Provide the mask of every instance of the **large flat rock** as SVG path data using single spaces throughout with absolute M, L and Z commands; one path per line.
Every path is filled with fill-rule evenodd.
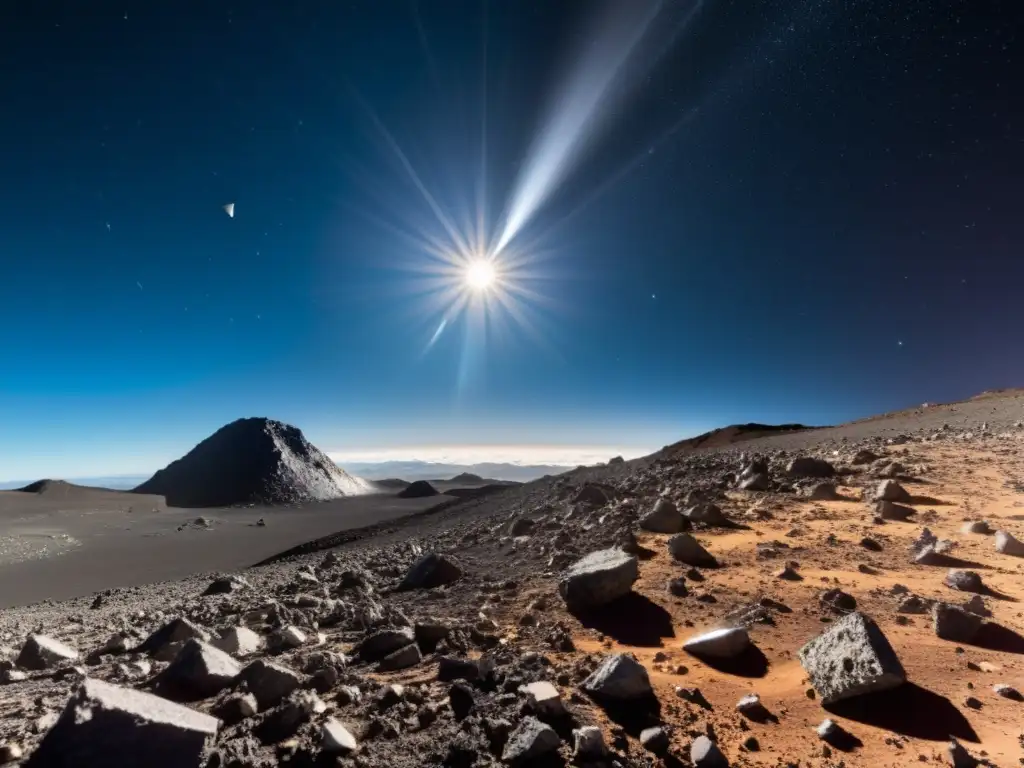
M 26 765 L 32 768 L 81 768 L 85 766 L 144 766 L 148 768 L 197 768 L 201 765 L 205 748 L 218 731 L 218 721 L 212 717 L 153 695 L 113 685 L 94 679 L 86 679 L 69 700 L 60 718 L 47 734 Z
M 864 694 L 882 691 L 897 687 L 906 681 L 906 674 L 895 652 L 877 624 L 865 614 L 854 611 L 833 623 L 827 630 L 811 640 L 799 651 L 800 660 L 823 704 L 832 703 Z

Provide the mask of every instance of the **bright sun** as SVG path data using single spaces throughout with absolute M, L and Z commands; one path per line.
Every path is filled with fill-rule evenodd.
M 467 287 L 474 292 L 484 292 L 494 284 L 497 276 L 494 267 L 489 261 L 481 260 L 477 260 L 468 265 L 465 272 L 464 279 Z

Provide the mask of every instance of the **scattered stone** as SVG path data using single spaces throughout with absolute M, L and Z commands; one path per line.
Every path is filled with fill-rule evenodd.
M 244 656 L 259 652 L 264 646 L 263 638 L 247 627 L 238 626 L 226 630 L 219 638 L 212 641 L 211 645 L 227 653 L 239 656 Z
M 873 497 L 877 501 L 908 502 L 911 500 L 911 496 L 900 483 L 893 479 L 885 479 L 880 482 Z
M 800 581 L 804 578 L 792 567 L 788 565 L 780 571 L 776 573 L 776 578 L 781 580 L 794 581 Z
M 688 594 L 688 590 L 685 577 L 677 577 L 669 581 L 668 588 L 669 593 L 676 597 L 686 597 Z
M 855 612 L 847 615 L 833 623 L 829 628 L 806 644 L 799 652 L 801 663 L 810 678 L 811 683 L 825 705 L 869 693 L 887 690 L 900 686 L 906 681 L 906 674 L 894 650 L 876 623 L 863 613 Z
M 1006 531 L 997 531 L 995 535 L 995 552 L 1017 557 L 1024 557 L 1024 542 L 1022 542 Z
M 709 503 L 701 503 L 689 508 L 684 512 L 684 516 L 692 523 L 699 523 L 712 526 L 718 526 L 723 527 L 732 525 L 731 521 L 724 515 L 722 511 L 716 504 L 708 502 Z
M 654 696 L 647 670 L 630 655 L 617 654 L 606 657 L 598 668 L 581 684 L 584 690 L 595 697 L 613 700 L 626 700 L 641 699 Z
M 963 609 L 982 617 L 991 617 L 992 613 L 986 604 L 983 598 L 979 594 L 975 594 L 962 605 Z
M 561 745 L 561 741 L 557 733 L 549 726 L 533 717 L 526 717 L 510 735 L 507 743 L 502 754 L 502 760 L 507 763 L 524 765 L 558 749 Z
M 379 661 L 378 666 L 378 670 L 382 671 L 397 670 L 404 669 L 418 664 L 422 659 L 422 654 L 418 646 L 414 643 L 394 651 Z
M 257 659 L 242 669 L 239 675 L 239 680 L 245 683 L 249 692 L 255 696 L 261 710 L 268 709 L 276 705 L 300 686 L 301 680 L 298 674 L 286 667 L 261 659 Z
M 135 651 L 139 653 L 148 653 L 161 660 L 171 660 L 183 643 L 191 638 L 207 642 L 210 634 L 184 617 L 178 617 L 164 625 L 148 637 Z
M 324 751 L 335 754 L 347 754 L 355 751 L 358 746 L 356 739 L 348 729 L 334 718 L 330 718 L 321 725 L 321 744 Z
M 740 476 L 737 488 L 741 490 L 758 491 L 767 491 L 771 489 L 771 476 L 766 472 L 744 472 Z
M 901 600 L 897 607 L 897 612 L 901 614 L 906 614 L 921 615 L 929 612 L 934 601 L 914 595 L 908 595 Z
M 359 645 L 358 654 L 365 661 L 372 662 L 380 660 L 397 650 L 415 642 L 414 628 L 410 627 L 400 627 L 381 630 L 366 637 Z
M 1024 696 L 1015 688 L 1009 685 L 1003 684 L 997 684 L 993 686 L 993 691 L 998 695 L 1005 698 L 1016 701 L 1024 701 Z
M 876 516 L 884 521 L 905 521 L 917 513 L 910 507 L 898 504 L 888 500 L 880 500 L 876 502 Z
M 669 539 L 667 545 L 670 553 L 674 559 L 685 564 L 697 567 L 713 568 L 719 566 L 716 558 L 707 551 L 690 533 L 680 533 Z
M 684 529 L 684 524 L 688 529 L 689 521 L 681 515 L 676 506 L 669 500 L 665 498 L 659 498 L 655 503 L 653 509 L 640 518 L 639 527 L 644 530 L 659 533 L 677 533 Z
M 820 597 L 819 600 L 822 607 L 836 613 L 849 613 L 855 610 L 857 605 L 856 600 L 853 596 L 837 588 L 833 588 L 825 591 Z
M 639 739 L 642 746 L 648 751 L 658 755 L 663 754 L 667 751 L 670 745 L 670 740 L 666 731 L 659 726 L 642 729 Z
M 569 610 L 583 610 L 600 606 L 628 594 L 639 575 L 637 557 L 618 549 L 606 549 L 591 553 L 575 563 L 564 573 L 559 582 L 559 591 Z
M 603 506 L 609 501 L 609 497 L 606 491 L 601 487 L 597 485 L 587 483 L 583 485 L 573 499 L 573 503 L 585 504 L 592 506 Z
M 136 765 L 151 768 L 182 768 L 201 765 L 207 745 L 217 734 L 218 721 L 212 717 L 147 693 L 119 687 L 88 677 L 71 697 L 59 719 L 46 735 L 28 762 L 34 768 L 98 765 Z
M 207 596 L 234 593 L 244 589 L 249 586 L 248 582 L 242 577 L 235 575 L 228 576 L 215 579 L 207 588 L 203 593 L 203 596 Z
M 980 534 L 987 535 L 992 533 L 992 530 L 988 522 L 984 520 L 976 520 L 974 521 L 965 522 L 961 528 L 961 531 L 965 534 Z
M 515 537 L 528 535 L 533 529 L 535 524 L 533 520 L 523 517 L 516 518 L 509 526 L 508 531 L 510 536 Z
M 949 587 L 960 591 L 976 593 L 983 593 L 985 589 L 980 575 L 974 571 L 953 569 L 948 572 L 944 580 L 944 584 Z
M 749 635 L 744 626 L 718 629 L 699 635 L 688 640 L 683 645 L 683 649 L 694 656 L 712 658 L 733 658 L 743 653 L 751 645 Z
M 728 761 L 717 745 L 706 736 L 700 735 L 692 742 L 690 748 L 690 760 L 696 768 L 728 768 Z
M 736 706 L 736 710 L 745 716 L 756 721 L 762 721 L 768 718 L 769 712 L 755 692 L 744 696 L 739 701 Z
M 225 699 L 214 709 L 213 714 L 229 725 L 235 724 L 247 718 L 255 715 L 258 711 L 258 703 L 254 695 L 248 694 L 235 694 Z
M 574 742 L 574 757 L 581 762 L 588 760 L 600 760 L 607 754 L 607 749 L 601 729 L 595 726 L 585 726 L 573 730 Z
M 828 482 L 822 482 L 814 485 L 809 488 L 808 494 L 808 498 L 813 501 L 833 501 L 841 498 L 834 483 Z
M 473 709 L 475 705 L 475 696 L 472 688 L 466 681 L 457 681 L 449 687 L 449 703 L 456 720 L 460 721 L 466 718 Z
M 557 688 L 549 682 L 541 681 L 527 684 L 519 689 L 526 695 L 532 709 L 540 718 L 562 718 L 566 713 L 565 707 Z
M 0 745 L 0 764 L 5 764 L 19 760 L 23 757 L 23 751 L 20 745 L 13 742 L 10 742 Z
M 874 539 L 869 537 L 863 537 L 860 542 L 860 546 L 870 551 L 879 552 L 883 550 L 883 545 Z
M 77 651 L 61 642 L 47 636 L 38 634 L 29 634 L 16 660 L 15 664 L 19 667 L 30 670 L 42 670 L 77 661 L 79 655 Z
M 880 457 L 872 451 L 865 449 L 861 449 L 856 452 L 852 458 L 850 463 L 854 465 L 859 465 L 868 464 L 875 461 Z
M 819 739 L 829 742 L 835 740 L 842 730 L 838 724 L 830 718 L 825 718 L 822 723 L 815 729 Z
M 158 677 L 156 681 L 157 691 L 166 698 L 178 701 L 189 701 L 211 697 L 231 684 L 241 670 L 241 666 L 229 655 L 213 646 L 198 640 L 192 639 L 186 642 L 173 661 Z
M 430 589 L 450 584 L 462 577 L 462 571 L 458 565 L 445 555 L 434 553 L 429 553 L 420 558 L 410 569 L 401 583 L 397 587 L 398 591 L 418 589 Z
M 961 607 L 939 602 L 936 602 L 932 607 L 932 615 L 934 632 L 939 638 L 955 642 L 970 643 L 981 629 L 983 622 L 982 618 L 972 613 L 966 611 Z
M 481 671 L 479 663 L 473 660 L 450 657 L 440 657 L 437 676 L 439 681 L 448 682 L 460 679 L 475 682 L 481 678 Z
M 786 468 L 786 474 L 793 477 L 827 478 L 835 475 L 835 469 L 833 465 L 827 461 L 818 458 L 810 457 L 798 457 L 790 461 Z

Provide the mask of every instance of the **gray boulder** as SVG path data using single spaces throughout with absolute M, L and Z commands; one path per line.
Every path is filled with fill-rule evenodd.
M 982 628 L 984 622 L 981 617 L 958 606 L 937 602 L 931 608 L 934 632 L 939 638 L 953 642 L 971 643 Z
M 355 751 L 358 746 L 357 740 L 345 726 L 333 718 L 329 718 L 321 727 L 321 744 L 324 751 L 333 754 L 347 754 Z
M 15 662 L 18 667 L 30 670 L 42 670 L 76 661 L 79 656 L 77 651 L 61 642 L 44 635 L 30 634 L 27 638 Z
M 684 650 L 698 657 L 723 658 L 733 658 L 743 653 L 750 645 L 750 639 L 746 627 L 740 627 L 722 628 L 698 635 L 686 641 L 683 645 Z
M 740 475 L 737 485 L 739 490 L 760 491 L 768 491 L 771 487 L 771 476 L 766 472 L 745 472 Z
M 607 749 L 601 729 L 596 726 L 584 726 L 573 730 L 574 742 L 573 756 L 580 762 L 603 759 L 607 753 Z
M 690 525 L 680 513 L 674 503 L 664 498 L 659 498 L 655 503 L 652 509 L 640 518 L 639 527 L 644 530 L 659 533 L 677 533 L 683 529 L 684 524 Z
M 894 650 L 876 623 L 870 617 L 855 611 L 834 622 L 829 628 L 806 644 L 799 652 L 800 660 L 823 704 L 828 704 L 865 694 L 887 690 L 900 686 L 906 681 L 906 674 Z
M 878 500 L 875 506 L 876 513 L 882 520 L 900 521 L 904 521 L 917 512 L 911 507 L 898 504 L 888 500 Z
M 878 484 L 873 498 L 877 501 L 907 502 L 911 500 L 910 494 L 896 480 L 890 479 L 885 479 Z
M 524 765 L 557 750 L 561 744 L 561 740 L 557 733 L 549 726 L 533 717 L 527 716 L 510 735 L 503 751 L 502 761 L 517 765 Z
M 212 641 L 211 645 L 227 653 L 244 656 L 259 652 L 264 646 L 264 641 L 262 637 L 247 627 L 238 626 L 227 629 L 219 638 Z
M 267 709 L 276 705 L 299 687 L 302 681 L 300 676 L 289 668 L 261 659 L 252 662 L 242 669 L 238 679 L 246 684 L 248 690 L 255 696 L 261 710 Z
M 1024 557 L 1024 543 L 1017 539 L 1011 534 L 1005 531 L 997 531 L 995 535 L 995 546 L 996 552 L 1017 557 Z
M 711 526 L 721 526 L 723 527 L 732 525 L 731 521 L 727 518 L 719 507 L 715 503 L 708 502 L 698 504 L 685 510 L 684 515 L 691 523 L 699 523 Z
M 786 468 L 786 473 L 791 477 L 827 478 L 835 475 L 835 469 L 833 465 L 827 461 L 818 458 L 810 457 L 799 457 L 790 461 Z
M 945 585 L 953 589 L 966 592 L 977 593 L 983 593 L 985 590 L 981 577 L 976 571 L 953 569 L 948 572 L 944 580 Z
M 729 764 L 727 759 L 715 743 L 706 736 L 702 735 L 694 739 L 690 747 L 690 762 L 697 768 L 728 768 Z
M 713 568 L 719 566 L 716 558 L 712 555 L 691 535 L 687 533 L 681 533 L 671 537 L 667 543 L 670 554 L 676 561 L 696 567 Z
M 966 522 L 962 525 L 961 530 L 964 534 L 977 534 L 988 535 L 992 533 L 992 530 L 988 522 L 984 520 L 976 520 Z
M 585 691 L 598 698 L 614 700 L 630 700 L 641 699 L 654 696 L 647 670 L 630 655 L 624 654 L 617 654 L 606 657 L 599 667 L 581 684 Z
M 450 584 L 461 578 L 462 572 L 459 566 L 447 556 L 436 553 L 429 553 L 420 558 L 410 569 L 404 579 L 398 586 L 398 590 L 429 589 Z
M 140 653 L 148 653 L 160 657 L 172 649 L 176 654 L 176 649 L 188 639 L 197 639 L 205 642 L 210 639 L 209 633 L 186 618 L 178 617 L 169 622 L 154 632 L 139 646 L 135 650 Z
M 210 697 L 229 686 L 241 670 L 241 665 L 226 653 L 204 642 L 193 639 L 186 642 L 173 661 L 156 679 L 157 691 L 161 696 L 178 701 L 191 701 Z
M 569 567 L 560 579 L 559 591 L 569 610 L 582 610 L 603 605 L 629 593 L 639 574 L 637 557 L 618 549 L 606 549 L 591 553 Z
M 107 765 L 142 766 L 149 768 L 193 768 L 202 764 L 205 750 L 217 733 L 218 721 L 212 717 L 147 693 L 119 687 L 88 677 L 70 698 L 63 712 L 26 764 L 32 768 L 72 768 Z
M 413 627 L 401 627 L 384 629 L 369 635 L 360 643 L 358 651 L 360 657 L 365 661 L 378 661 L 395 651 L 408 645 L 415 641 L 415 633 Z
M 809 500 L 826 501 L 836 500 L 840 498 L 835 484 L 831 482 L 822 482 L 811 486 L 808 492 L 808 496 Z
M 668 734 L 662 726 L 653 726 L 643 729 L 640 734 L 639 740 L 644 749 L 658 755 L 665 753 L 669 749 L 670 743 L 670 739 Z
M 378 666 L 378 670 L 383 671 L 404 669 L 418 664 L 423 658 L 418 646 L 414 644 L 410 644 L 392 652 L 379 661 Z

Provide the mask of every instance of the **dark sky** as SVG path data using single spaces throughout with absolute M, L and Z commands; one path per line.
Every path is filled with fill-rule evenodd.
M 1012 2 L 917 0 L 668 0 L 583 128 L 579 151 L 514 240 L 516 269 L 496 255 L 500 282 L 471 300 L 489 311 L 451 315 L 445 297 L 463 289 L 460 273 L 427 281 L 421 271 L 438 261 L 422 244 L 452 245 L 424 192 L 467 238 L 484 200 L 486 236 L 494 243 L 541 140 L 574 103 L 573 83 L 590 82 L 612 58 L 595 24 L 606 3 L 562 0 L 357 0 L 349 2 L 34 2 L 5 15 L 0 38 L 0 478 L 148 471 L 181 453 L 219 425 L 240 416 L 265 415 L 296 423 L 321 447 L 338 451 L 478 443 L 603 445 L 650 449 L 704 429 L 736 421 L 834 422 L 927 401 L 957 398 L 1024 381 L 1024 212 L 1023 6 Z M 611 11 L 636 16 L 658 3 L 620 0 Z

